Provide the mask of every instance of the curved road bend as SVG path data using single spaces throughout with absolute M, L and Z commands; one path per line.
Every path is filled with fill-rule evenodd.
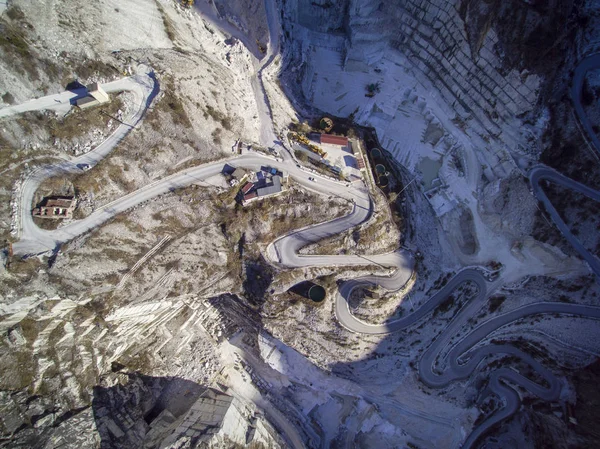
M 573 180 L 545 166 L 537 166 L 530 171 L 529 176 L 534 195 L 543 203 L 551 218 L 562 234 L 588 264 L 596 276 L 600 277 L 600 259 L 588 251 L 584 246 L 571 232 L 569 228 L 554 207 L 548 198 L 540 185 L 540 181 L 548 181 L 564 187 L 578 192 L 593 200 L 600 202 L 600 192 Z
M 308 181 L 306 174 L 292 163 L 284 163 L 258 153 L 249 153 L 242 155 L 187 169 L 152 183 L 99 208 L 89 216 L 52 231 L 42 230 L 35 225 L 29 210 L 22 214 L 22 232 L 21 239 L 13 245 L 15 254 L 36 254 L 55 249 L 57 245 L 64 243 L 98 226 L 116 215 L 164 193 L 202 181 L 221 172 L 225 163 L 236 166 L 257 170 L 262 166 L 268 165 L 285 171 L 300 184 L 323 195 L 334 195 L 348 201 L 354 200 L 357 204 L 352 213 L 328 225 L 317 225 L 314 234 L 310 229 L 305 233 L 315 237 L 339 232 L 342 225 L 351 226 L 361 223 L 364 219 L 365 205 L 369 205 L 370 200 L 365 188 L 347 187 L 343 184 L 320 177 L 318 183 Z M 36 171 L 24 185 L 23 205 L 31 204 L 36 188 L 43 179 L 53 176 L 78 170 L 76 165 L 82 161 L 80 158 L 73 162 L 44 167 Z M 317 264 L 334 264 L 345 261 L 345 256 L 332 256 L 332 259 L 322 260 L 325 256 L 302 256 L 305 266 L 311 265 L 311 261 Z M 364 265 L 370 262 L 366 259 L 357 257 L 347 264 Z M 381 258 L 381 263 L 392 264 L 396 256 L 387 255 Z M 302 233 L 296 233 L 291 239 L 298 239 Z M 326 226 L 333 226 L 330 231 Z M 288 254 L 287 249 L 283 254 Z
M 547 401 L 554 401 L 559 398 L 562 388 L 562 384 L 549 369 L 528 354 L 509 344 L 491 344 L 471 350 L 472 347 L 496 330 L 510 323 L 528 316 L 551 313 L 569 314 L 594 319 L 600 319 L 600 307 L 596 307 L 555 302 L 540 302 L 523 306 L 484 322 L 455 344 L 445 357 L 448 361 L 448 367 L 441 373 L 433 370 L 436 362 L 447 343 L 446 338 L 437 339 L 425 352 L 419 364 L 420 377 L 425 384 L 433 388 L 443 388 L 452 382 L 469 378 L 487 356 L 500 354 L 516 356 L 530 366 L 548 383 L 547 387 L 539 384 L 510 369 L 502 368 L 491 373 L 489 389 L 504 400 L 505 406 L 494 413 L 472 431 L 462 447 L 469 448 L 492 426 L 510 416 L 519 409 L 520 398 L 514 390 L 499 381 L 507 381 L 521 386 L 533 394 Z M 454 320 L 444 334 L 454 335 L 457 328 L 456 324 L 461 320 Z M 471 314 L 460 312 L 466 316 Z
M 297 251 L 303 246 L 359 224 L 368 218 L 371 210 L 370 200 L 364 189 L 344 188 L 337 183 L 322 179 L 318 185 L 306 181 L 306 175 L 295 166 L 285 167 L 269 158 L 256 154 L 248 154 L 228 160 L 236 165 L 253 168 L 266 164 L 285 169 L 303 185 L 324 194 L 334 194 L 356 202 L 352 213 L 345 217 L 288 234 L 272 243 L 270 254 L 277 261 L 290 267 L 322 265 L 364 265 L 369 262 L 399 268 L 392 277 L 368 276 L 344 283 L 336 300 L 335 311 L 340 323 L 353 332 L 378 334 L 394 332 L 411 325 L 436 308 L 454 289 L 467 280 L 475 282 L 479 288 L 479 294 L 460 314 L 483 302 L 487 295 L 487 283 L 477 270 L 465 270 L 457 274 L 445 287 L 411 315 L 383 325 L 372 325 L 361 322 L 351 315 L 346 299 L 354 288 L 363 284 L 378 284 L 390 290 L 398 289 L 406 282 L 412 270 L 411 256 L 401 251 L 389 254 L 365 257 L 355 256 L 312 256 L 298 255 Z M 500 381 L 507 380 L 522 386 L 540 397 L 552 400 L 560 391 L 560 384 L 549 370 L 528 355 L 510 345 L 489 345 L 472 351 L 466 364 L 459 364 L 460 357 L 489 333 L 507 323 L 531 314 L 544 313 L 566 313 L 600 318 L 600 309 L 570 304 L 554 303 L 539 303 L 523 307 L 483 323 L 453 347 L 448 355 L 449 368 L 440 375 L 432 370 L 436 360 L 461 320 L 454 319 L 438 339 L 427 350 L 420 363 L 419 370 L 422 381 L 433 388 L 441 388 L 453 381 L 468 377 L 487 355 L 499 353 L 515 355 L 531 365 L 547 382 L 549 387 L 543 387 L 509 369 L 496 370 L 491 375 L 489 388 L 507 404 L 474 429 L 465 442 L 463 447 L 469 447 L 493 425 L 514 413 L 520 404 L 518 394 Z M 15 252 L 23 254 L 48 250 L 97 226 L 113 216 L 174 188 L 183 187 L 219 173 L 225 160 L 216 163 L 185 170 L 136 191 L 105 206 L 86 218 L 54 231 L 39 230 L 32 222 L 29 211 L 23 215 L 23 238 L 15 246 Z M 66 164 L 41 169 L 28 185 L 32 186 L 35 181 L 66 172 L 72 172 L 78 163 L 94 164 L 112 150 L 115 142 Z M 548 179 L 576 189 L 595 199 L 598 193 L 546 169 L 536 168 L 531 173 L 532 184 L 539 190 L 538 181 Z M 120 140 L 126 132 L 113 135 L 109 140 Z M 137 111 L 132 121 L 141 119 L 144 111 Z M 30 199 L 20 204 L 29 204 L 33 195 L 25 194 Z M 151 90 L 155 95 L 156 83 Z
M 33 221 L 31 213 L 31 206 L 35 193 L 42 182 L 50 177 L 82 172 L 79 165 L 86 164 L 92 167 L 109 154 L 112 150 L 141 120 L 148 107 L 160 89 L 158 83 L 152 74 L 126 78 L 102 85 L 106 92 L 111 93 L 122 91 L 129 91 L 134 94 L 137 108 L 106 140 L 89 152 L 76 158 L 53 165 L 39 167 L 27 174 L 21 188 L 19 203 L 19 233 L 20 241 L 14 244 L 16 254 L 25 254 L 31 252 L 40 252 L 39 248 L 27 244 L 27 240 L 37 240 L 43 248 L 42 252 L 50 249 L 54 249 L 55 245 L 48 246 L 48 233 L 37 227 Z M 36 104 L 38 109 L 45 109 L 47 97 L 26 103 L 32 111 Z M 59 229 L 57 235 L 65 234 Z
M 493 354 L 504 354 L 517 356 L 532 367 L 547 383 L 548 388 L 538 384 L 512 370 L 504 368 L 493 371 L 490 376 L 489 390 L 504 400 L 505 406 L 498 410 L 475 428 L 464 442 L 463 447 L 469 448 L 494 425 L 515 413 L 520 405 L 520 398 L 515 390 L 504 384 L 503 380 L 519 385 L 541 398 L 549 401 L 557 399 L 562 387 L 552 372 L 529 355 L 510 345 L 488 345 L 472 351 L 467 362 L 460 364 L 460 358 L 473 346 L 499 327 L 526 316 L 543 313 L 562 313 L 600 319 L 600 308 L 560 303 L 538 303 L 522 307 L 481 324 L 452 348 L 448 354 L 449 366 L 442 374 L 434 372 L 435 362 L 461 324 L 460 316 L 469 316 L 472 310 L 480 307 L 487 296 L 485 279 L 478 273 L 473 271 L 471 279 L 479 286 L 479 294 L 459 314 L 426 351 L 419 364 L 419 373 L 423 382 L 430 387 L 441 388 L 454 381 L 469 377 L 486 356 Z M 347 300 L 353 289 L 362 284 L 382 284 L 383 278 L 369 277 L 346 282 L 342 285 L 335 305 L 336 316 L 345 327 L 354 332 L 379 334 L 396 331 L 412 324 L 436 307 L 455 288 L 463 282 L 464 271 L 453 278 L 446 287 L 424 304 L 421 309 L 403 319 L 381 325 L 370 325 L 362 322 L 351 315 Z M 558 228 L 585 260 L 596 275 L 600 277 L 600 261 L 585 249 L 583 245 L 572 234 L 539 185 L 542 180 L 547 180 L 579 192 L 596 201 L 600 201 L 600 192 L 572 180 L 546 167 L 540 166 L 532 169 L 529 175 L 534 195 L 542 201 Z M 572 90 L 576 113 L 600 153 L 600 142 L 591 128 L 591 124 L 584 112 L 580 99 L 584 77 L 589 69 L 600 67 L 600 53 L 584 59 L 576 69 Z
M 368 324 L 359 320 L 351 314 L 347 300 L 354 289 L 362 285 L 377 284 L 391 291 L 396 290 L 405 284 L 393 278 L 388 278 L 380 276 L 368 276 L 345 282 L 340 288 L 336 298 L 335 311 L 337 318 L 344 327 L 353 332 L 368 334 L 384 334 L 396 332 L 404 329 L 416 323 L 426 315 L 431 312 L 450 295 L 450 293 L 463 283 L 469 281 L 475 282 L 479 290 L 477 298 L 481 303 L 487 296 L 487 282 L 481 273 L 474 269 L 466 269 L 454 276 L 440 291 L 430 298 L 420 307 L 411 314 L 394 321 L 379 325 Z
M 579 120 L 592 143 L 594 148 L 600 153 L 600 140 L 592 128 L 592 124 L 584 110 L 583 106 L 581 102 L 581 98 L 585 76 L 589 70 L 597 69 L 600 68 L 600 53 L 597 53 L 584 58 L 578 65 L 575 70 L 572 83 L 571 92 L 571 96 L 573 100 L 575 112 Z

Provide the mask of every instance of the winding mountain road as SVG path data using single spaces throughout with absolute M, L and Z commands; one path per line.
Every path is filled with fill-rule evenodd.
M 598 153 L 600 153 L 600 140 L 594 131 L 590 120 L 585 111 L 581 102 L 581 96 L 585 77 L 588 71 L 600 68 L 600 53 L 599 53 L 588 56 L 580 61 L 574 72 L 571 88 L 571 98 L 573 99 L 574 109 L 577 116 L 593 146 Z
M 89 220 L 84 223 L 78 222 L 50 233 L 37 227 L 33 221 L 31 210 L 32 203 L 35 193 L 42 182 L 50 177 L 61 176 L 76 173 L 81 173 L 81 165 L 88 165 L 92 167 L 109 154 L 124 137 L 136 127 L 159 90 L 159 86 L 152 73 L 122 79 L 101 85 L 108 94 L 123 91 L 129 91 L 133 93 L 137 107 L 130 116 L 124 119 L 122 124 L 103 142 L 91 151 L 79 157 L 64 161 L 55 165 L 47 165 L 36 168 L 27 174 L 21 187 L 19 202 L 19 218 L 18 235 L 20 239 L 14 246 L 15 254 L 37 253 L 55 249 L 57 243 L 65 242 L 90 229 L 102 222 L 95 219 Z M 58 104 L 55 100 L 60 98 L 64 106 L 69 105 L 73 95 L 72 91 L 65 93 L 42 98 L 25 103 L 26 107 L 18 106 L 7 108 L 11 111 L 0 110 L 6 116 L 27 111 L 49 109 L 53 109 Z M 96 217 L 103 211 L 99 211 Z
M 595 201 L 600 202 L 600 192 L 573 180 L 545 166 L 537 166 L 530 171 L 529 176 L 534 195 L 543 203 L 552 220 L 567 240 L 588 264 L 593 272 L 600 278 L 600 260 L 586 249 L 583 245 L 571 232 L 569 228 L 559 214 L 550 201 L 540 185 L 541 181 L 548 181 L 566 188 L 580 193 Z
M 274 241 L 267 249 L 267 256 L 272 262 L 289 267 L 360 265 L 376 264 L 397 269 L 392 276 L 367 276 L 342 283 L 335 301 L 335 313 L 340 323 L 350 331 L 367 334 L 384 334 L 398 331 L 413 325 L 428 315 L 457 288 L 465 282 L 472 282 L 479 291 L 459 312 L 426 351 L 419 363 L 419 377 L 430 388 L 443 388 L 452 382 L 469 377 L 488 356 L 498 354 L 513 355 L 531 366 L 546 382 L 547 386 L 538 384 L 510 369 L 502 368 L 491 373 L 488 389 L 502 399 L 505 405 L 475 427 L 462 446 L 469 449 L 493 425 L 512 415 L 520 405 L 519 394 L 503 382 L 507 381 L 521 386 L 542 399 L 556 401 L 563 387 L 553 373 L 529 355 L 511 345 L 495 343 L 471 349 L 496 329 L 521 318 L 542 313 L 560 313 L 600 319 L 600 308 L 571 304 L 544 302 L 524 306 L 484 322 L 454 344 L 442 360 L 441 353 L 448 347 L 451 339 L 470 316 L 484 305 L 488 295 L 497 286 L 487 282 L 483 275 L 475 269 L 464 269 L 449 281 L 446 286 L 414 312 L 400 319 L 379 325 L 363 323 L 351 314 L 347 300 L 353 290 L 359 286 L 377 284 L 389 290 L 396 290 L 405 284 L 412 272 L 414 263 L 411 254 L 401 250 L 387 254 L 362 256 L 300 255 L 299 250 L 304 246 L 358 225 L 369 219 L 373 206 L 365 186 L 347 186 L 321 177 L 316 184 L 307 180 L 307 175 L 284 154 L 284 162 L 252 152 L 221 161 L 187 169 L 155 182 L 100 208 L 88 217 L 53 231 L 40 230 L 32 221 L 30 207 L 35 191 L 44 179 L 79 172 L 78 164 L 94 165 L 108 154 L 127 133 L 141 120 L 146 109 L 158 91 L 158 83 L 149 75 L 129 78 L 102 85 L 108 93 L 126 89 L 135 93 L 139 109 L 128 119 L 129 125 L 122 125 L 104 142 L 92 151 L 71 161 L 39 168 L 28 175 L 23 185 L 20 201 L 20 240 L 13 245 L 15 254 L 34 254 L 56 249 L 59 245 L 95 228 L 114 216 L 166 192 L 204 180 L 219 173 L 225 164 L 253 169 L 268 165 L 284 170 L 299 183 L 324 195 L 334 195 L 355 203 L 352 212 L 344 217 L 292 232 Z M 548 180 L 578 191 L 596 200 L 600 200 L 600 193 L 544 167 L 536 167 L 529 173 L 534 192 L 546 206 L 558 227 L 587 262 L 595 273 L 600 276 L 600 264 L 572 235 L 539 186 L 539 181 Z M 71 93 L 63 93 L 0 111 L 0 115 L 54 107 L 72 99 Z M 584 72 L 576 71 L 574 86 L 581 85 L 585 72 L 591 68 L 600 65 L 600 57 L 596 56 L 582 61 Z M 268 113 L 268 101 L 261 81 L 257 76 L 259 96 L 265 100 L 259 108 L 264 119 Z M 272 123 L 261 136 L 261 141 L 275 141 Z M 258 65 L 261 72 L 274 56 L 271 45 L 265 63 Z M 580 90 L 576 90 L 575 107 L 578 111 Z M 584 113 L 580 118 L 585 127 Z

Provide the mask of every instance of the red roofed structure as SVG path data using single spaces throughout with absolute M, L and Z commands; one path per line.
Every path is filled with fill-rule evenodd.
M 242 189 L 243 194 L 245 194 L 255 185 L 251 182 L 249 182 L 245 184 Z
M 320 143 L 323 144 L 330 144 L 342 146 L 347 146 L 348 144 L 348 138 L 343 136 L 337 136 L 326 134 L 321 134 L 320 139 Z

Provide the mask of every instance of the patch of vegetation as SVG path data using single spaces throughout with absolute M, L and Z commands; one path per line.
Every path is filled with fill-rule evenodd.
M 100 192 L 103 188 L 103 183 L 105 183 L 107 178 L 116 184 L 127 193 L 133 191 L 136 187 L 134 182 L 127 179 L 124 174 L 122 166 L 115 164 L 112 160 L 104 159 L 97 164 L 93 170 L 87 171 L 75 176 L 72 181 L 75 193 L 78 196 L 88 193 Z
M 34 64 L 35 59 L 30 49 L 29 43 L 21 26 L 10 24 L 5 21 L 0 19 L 0 49 L 2 49 L 5 56 L 3 59 L 10 64 L 21 73 L 26 72 L 31 80 L 35 81 L 39 80 L 39 75 L 37 69 Z
M 494 312 L 500 308 L 500 307 L 506 299 L 506 296 L 502 295 L 496 295 L 489 298 L 489 310 L 490 312 Z
M 216 145 L 221 145 L 222 143 L 221 135 L 222 131 L 222 129 L 220 128 L 216 128 L 211 134 L 213 141 Z
M 368 93 L 373 95 L 380 92 L 381 89 L 380 82 L 375 82 L 377 83 L 371 83 L 366 86 L 366 89 Z
M 455 299 L 454 295 L 449 295 L 444 301 L 440 303 L 440 304 L 436 310 L 436 312 L 442 313 L 442 314 L 447 312 L 453 307 L 455 300 Z
M 308 162 L 309 158 L 309 156 L 304 152 L 300 150 L 295 150 L 294 153 L 297 159 L 305 163 Z
M 153 110 L 148 114 L 146 119 L 155 130 L 160 129 L 160 118 L 155 112 L 161 112 L 170 114 L 174 124 L 182 126 L 186 128 L 191 128 L 192 124 L 181 99 L 176 95 L 176 91 L 173 79 L 169 77 L 165 77 L 163 81 L 164 93 L 163 97 L 158 102 Z
M 109 103 L 100 107 L 82 110 L 76 109 L 62 120 L 39 113 L 35 114 L 39 121 L 45 122 L 53 138 L 64 139 L 71 139 L 82 135 L 94 129 L 106 127 L 108 121 L 117 114 L 118 111 L 123 109 L 123 101 L 118 97 L 114 97 Z
M 571 303 L 572 301 L 568 296 L 564 295 L 560 295 L 559 297 L 559 301 L 562 302 L 567 303 Z
M 198 159 L 194 158 L 187 161 L 183 163 L 181 163 L 169 168 L 166 173 L 168 175 L 181 171 L 188 168 L 194 167 L 218 160 L 223 157 L 219 154 L 214 155 L 208 158 Z
M 13 95 L 11 93 L 7 92 L 1 96 L 4 103 L 11 104 L 9 105 L 15 104 L 15 99 Z
M 215 121 L 220 123 L 225 130 L 231 131 L 233 125 L 231 117 L 224 114 L 222 112 L 215 109 L 212 106 L 208 105 L 204 114 L 204 117 L 207 118 L 209 116 Z
M 62 220 L 60 219 L 46 219 L 35 217 L 33 219 L 35 225 L 39 227 L 40 229 L 49 230 L 56 230 L 62 222 Z
M 463 118 L 458 115 L 456 115 L 451 121 L 455 126 L 463 131 L 465 131 L 467 124 Z
M 574 408 L 574 415 L 579 425 L 573 427 L 574 431 L 581 436 L 584 441 L 582 447 L 592 447 L 597 445 L 599 434 L 597 424 L 600 417 L 600 391 L 597 387 L 600 380 L 600 361 L 597 360 L 583 369 L 579 369 L 575 371 L 572 378 L 577 397 L 576 404 Z
M 42 269 L 44 264 L 36 257 L 31 257 L 26 259 L 22 259 L 17 257 L 13 257 L 7 267 L 8 271 L 12 274 L 17 276 L 22 282 L 26 282 L 30 280 L 40 269 Z
M 28 42 L 23 31 L 18 28 L 3 21 L 0 24 L 0 47 L 5 51 L 14 56 L 25 58 L 31 57 L 31 54 Z
M 75 67 L 74 72 L 82 79 L 89 79 L 95 76 L 98 76 L 107 78 L 112 77 L 118 74 L 119 72 L 117 68 L 100 60 L 89 60 L 83 63 L 82 63 Z
M 133 254 L 127 251 L 125 251 L 119 248 L 109 247 L 104 247 L 101 253 L 105 256 L 110 260 L 120 260 L 127 264 L 127 265 L 131 265 L 135 263 L 139 258 L 136 254 Z
M 161 4 L 156 0 L 155 2 L 158 9 L 161 15 L 163 22 L 164 29 L 169 39 L 174 43 L 176 36 L 175 29 L 173 23 L 164 10 Z
M 300 122 L 302 123 L 295 122 L 291 122 L 289 125 L 289 129 L 292 131 L 303 134 L 307 134 L 316 130 L 307 122 Z
M 25 15 L 19 6 L 12 6 L 6 10 L 5 13 L 12 21 L 22 21 L 25 19 Z
M 585 78 L 583 84 L 582 92 L 581 96 L 582 104 L 585 106 L 590 106 L 595 103 L 596 98 L 593 91 L 590 86 L 587 78 Z
M 2 350 L 1 353 L 3 362 L 0 366 L 0 388 L 3 390 L 18 390 L 26 388 L 32 384 L 34 380 L 34 375 L 36 363 L 33 359 L 31 349 L 23 350 Z
M 319 3 L 315 1 L 313 1 L 312 0 L 311 5 L 325 9 L 328 9 L 334 6 L 334 5 L 331 1 L 327 1 L 323 3 Z
M 172 91 L 168 91 L 163 99 L 163 103 L 168 109 L 175 124 L 182 125 L 188 128 L 192 126 L 191 122 L 184 108 L 182 101 Z

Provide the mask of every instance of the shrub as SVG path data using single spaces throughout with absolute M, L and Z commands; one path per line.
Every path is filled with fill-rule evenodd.
M 15 103 L 15 101 L 14 97 L 11 93 L 7 92 L 2 97 L 3 102 L 11 105 Z
M 502 304 L 505 300 L 507 296 L 501 295 L 498 295 L 490 297 L 489 302 L 489 311 L 492 312 L 496 311 Z

